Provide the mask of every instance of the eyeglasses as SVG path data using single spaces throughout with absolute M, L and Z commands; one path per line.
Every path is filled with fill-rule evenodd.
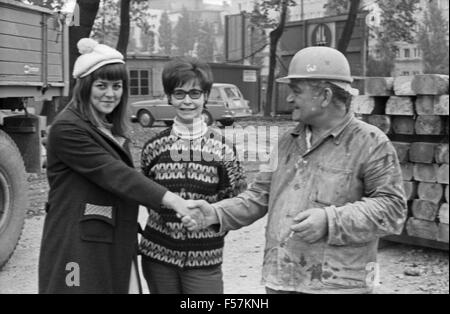
M 196 89 L 192 89 L 188 91 L 183 91 L 185 90 L 177 89 L 179 90 L 175 90 L 172 94 L 176 100 L 181 100 L 185 99 L 186 95 L 190 95 L 188 96 L 192 99 L 198 99 L 202 96 L 203 92 L 202 90 Z

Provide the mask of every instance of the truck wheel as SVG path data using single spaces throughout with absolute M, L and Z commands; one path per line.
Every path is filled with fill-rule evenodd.
M 4 266 L 13 253 L 21 235 L 24 223 L 27 204 L 27 195 L 28 189 L 25 178 L 26 174 L 22 157 L 17 147 L 14 142 L 10 137 L 0 130 L 0 225 L 0 269 Z

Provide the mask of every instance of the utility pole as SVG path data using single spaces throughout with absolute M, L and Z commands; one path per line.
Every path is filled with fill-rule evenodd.
M 300 16 L 300 20 L 303 21 L 304 19 L 304 0 L 299 0 L 301 1 L 300 5 L 301 3 L 300 7 L 301 11 L 300 14 L 301 12 Z

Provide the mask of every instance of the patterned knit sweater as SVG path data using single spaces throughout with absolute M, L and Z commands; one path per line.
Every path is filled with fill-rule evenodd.
M 235 196 L 246 188 L 244 172 L 236 155 L 236 150 L 234 146 L 228 143 L 220 133 L 209 128 L 207 132 L 202 137 L 192 140 L 186 140 L 174 135 L 171 127 L 157 135 L 144 145 L 141 158 L 141 165 L 143 173 L 150 178 L 185 199 L 203 199 L 211 203 Z M 140 245 L 140 252 L 144 258 L 157 262 L 185 269 L 199 268 L 218 265 L 222 263 L 224 240 L 225 233 L 217 233 L 207 228 L 197 231 L 188 231 L 177 217 L 175 211 L 166 208 L 158 209 L 148 208 L 149 216 Z

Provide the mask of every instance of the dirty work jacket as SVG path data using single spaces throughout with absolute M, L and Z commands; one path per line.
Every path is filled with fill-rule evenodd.
M 401 172 L 396 152 L 385 134 L 375 127 L 358 120 L 350 113 L 340 125 L 307 148 L 305 124 L 300 123 L 297 128 L 281 137 L 277 149 L 273 150 L 269 169 L 260 172 L 257 178 L 248 190 L 235 198 L 222 201 L 214 205 L 220 221 L 220 232 L 236 229 L 249 224 L 268 213 L 262 282 L 271 289 L 312 293 L 366 293 L 372 291 L 377 271 L 376 257 L 378 238 L 386 234 L 400 233 L 406 216 L 406 202 L 403 189 Z M 325 237 L 312 244 L 307 243 L 294 234 L 290 236 L 290 228 L 296 215 L 309 208 L 324 208 L 328 219 L 328 231 Z
M 139 204 L 159 207 L 162 199 L 167 190 L 144 176 L 134 169 L 129 151 L 124 149 L 115 141 L 104 134 L 87 121 L 83 120 L 75 110 L 69 109 L 61 113 L 52 126 L 48 140 L 48 167 L 47 174 L 49 183 L 48 212 L 45 219 L 39 262 L 39 293 L 128 293 L 132 258 L 136 258 L 138 225 L 137 221 Z

